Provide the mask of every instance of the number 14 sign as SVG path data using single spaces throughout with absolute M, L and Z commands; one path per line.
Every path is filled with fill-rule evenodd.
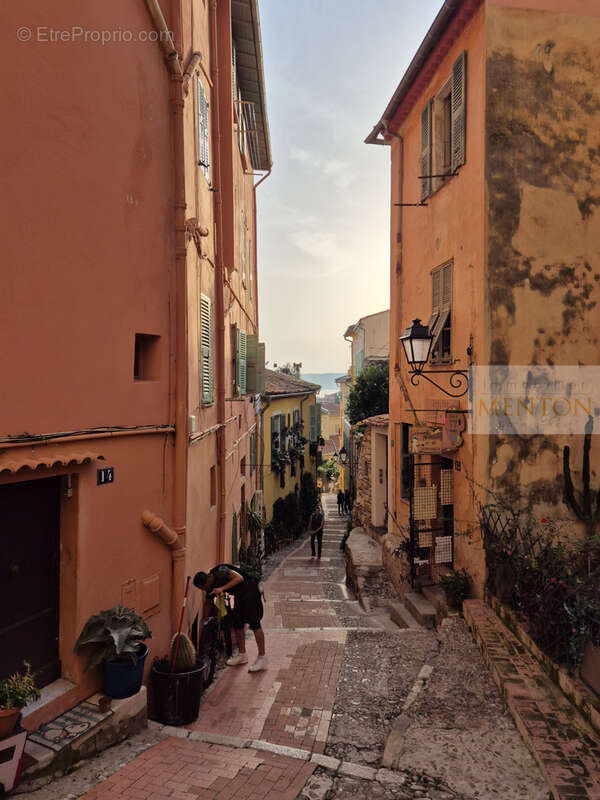
M 97 469 L 97 485 L 102 485 L 109 484 L 114 482 L 114 467 L 106 467 L 108 468 Z

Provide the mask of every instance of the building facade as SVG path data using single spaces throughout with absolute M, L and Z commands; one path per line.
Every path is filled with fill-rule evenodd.
M 265 373 L 265 389 L 261 401 L 261 431 L 260 464 L 261 486 L 264 493 L 265 514 L 267 522 L 272 519 L 274 502 L 292 492 L 300 492 L 302 474 L 309 472 L 316 481 L 317 457 L 320 435 L 320 410 L 316 397 L 320 386 L 305 381 L 294 375 L 267 369 Z
M 349 326 L 344 334 L 344 338 L 351 343 L 351 363 L 349 371 L 353 383 L 364 367 L 370 364 L 384 362 L 389 358 L 389 347 L 390 313 L 389 309 L 384 311 L 362 317 L 354 324 Z
M 442 567 L 467 567 L 478 595 L 485 582 L 485 561 L 476 508 L 490 491 L 519 493 L 534 512 L 569 516 L 562 499 L 562 446 L 569 443 L 575 464 L 581 464 L 582 435 L 521 435 L 515 431 L 494 429 L 487 435 L 469 435 L 466 396 L 450 398 L 423 378 L 413 385 L 399 337 L 419 317 L 434 335 L 429 367 L 440 374 L 431 378 L 451 392 L 447 371 L 490 365 L 597 365 L 599 352 L 594 320 L 600 295 L 600 214 L 594 199 L 600 174 L 598 121 L 600 60 L 594 44 L 600 34 L 600 8 L 591 0 L 464 0 L 445 3 L 367 142 L 389 145 L 391 153 L 390 500 L 389 534 L 400 539 L 412 534 L 418 552 L 412 569 L 434 580 Z
M 271 170 L 257 3 L 253 0 L 213 0 L 186 6 L 148 1 L 109 7 L 65 3 L 51 12 L 33 1 L 6 9 L 6 25 L 17 30 L 25 18 L 33 33 L 29 42 L 10 40 L 10 68 L 3 76 L 5 95 L 13 110 L 3 135 L 8 157 L 2 213 L 6 224 L 7 266 L 0 319 L 8 343 L 1 355 L 6 382 L 0 400 L 0 533 L 4 555 L 0 578 L 0 677 L 30 661 L 44 690 L 41 704 L 24 722 L 31 729 L 77 703 L 99 688 L 98 672 L 83 673 L 84 657 L 72 655 L 75 640 L 88 616 L 120 603 L 142 613 L 152 631 L 151 654 L 166 651 L 182 600 L 186 574 L 230 558 L 233 518 L 256 491 L 256 476 L 248 473 L 256 431 L 253 391 L 260 391 L 261 349 L 258 344 L 255 173 Z M 112 41 L 101 43 L 72 33 L 74 18 L 84 31 L 113 31 Z M 49 26 L 74 39 L 53 39 Z M 27 212 L 35 195 L 36 219 Z

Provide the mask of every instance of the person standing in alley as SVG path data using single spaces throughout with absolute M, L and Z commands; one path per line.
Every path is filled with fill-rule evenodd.
M 255 578 L 243 570 L 230 564 L 219 564 L 208 572 L 197 572 L 193 581 L 194 585 L 205 592 L 205 598 L 210 594 L 218 595 L 225 591 L 234 597 L 234 606 L 232 612 L 232 623 L 239 652 L 227 659 L 227 665 L 236 666 L 248 663 L 245 641 L 245 625 L 248 624 L 254 635 L 258 651 L 258 659 L 248 668 L 248 672 L 256 672 L 266 669 L 268 665 L 265 649 L 265 639 L 261 624 L 263 613 L 263 605 L 259 585 Z M 204 616 L 207 617 L 207 604 L 205 599 Z
M 346 513 L 350 515 L 352 508 L 352 500 L 350 492 L 347 488 L 344 494 L 344 502 L 343 504 L 345 508 Z
M 337 498 L 338 512 L 339 515 L 342 515 L 344 508 L 344 500 L 345 498 L 343 490 L 340 488 L 337 494 Z
M 311 549 L 312 557 L 315 557 L 315 538 L 317 542 L 317 557 L 320 558 L 322 550 L 322 543 L 324 520 L 323 512 L 319 504 L 317 505 L 311 517 L 309 527 L 311 535 Z

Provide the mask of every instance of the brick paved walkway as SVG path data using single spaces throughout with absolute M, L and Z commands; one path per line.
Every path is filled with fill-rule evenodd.
M 576 711 L 572 705 L 544 672 L 537 661 L 485 603 L 478 600 L 466 600 L 464 606 L 464 615 L 480 646 L 491 673 L 504 696 L 519 730 L 534 756 L 556 800 L 579 799 L 600 800 L 600 738 Z
M 324 496 L 326 519 L 321 560 L 311 558 L 308 536 L 280 565 L 265 584 L 266 605 L 264 621 L 269 669 L 260 673 L 249 673 L 246 666 L 228 668 L 205 694 L 197 721 L 150 749 L 84 796 L 91 800 L 115 797 L 136 800 L 195 800 L 199 798 L 265 800 L 291 800 L 296 797 L 323 756 L 345 644 L 349 627 L 371 624 L 346 592 L 344 557 L 338 546 L 346 527 L 345 518 L 338 517 L 333 496 Z M 206 742 L 220 738 L 223 743 L 229 736 L 253 746 L 236 747 Z M 255 641 L 249 637 L 247 645 L 250 663 L 255 659 Z M 286 747 L 295 748 L 295 757 L 286 756 Z

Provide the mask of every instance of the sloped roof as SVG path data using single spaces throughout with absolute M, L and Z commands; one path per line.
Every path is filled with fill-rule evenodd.
M 273 370 L 265 369 L 265 395 L 274 395 L 305 394 L 319 391 L 321 387 L 317 384 L 311 383 L 303 380 L 295 376 Z
M 366 424 L 377 427 L 386 427 L 389 423 L 389 414 L 383 414 L 377 415 L 362 420 L 360 424 L 366 423 Z
M 320 404 L 323 411 L 327 414 L 335 416 L 339 416 L 340 410 L 340 403 L 334 403 L 326 401 L 321 401 Z
M 322 456 L 331 456 L 339 450 L 340 440 L 339 435 L 331 435 L 325 442 L 325 444 L 322 449 Z

